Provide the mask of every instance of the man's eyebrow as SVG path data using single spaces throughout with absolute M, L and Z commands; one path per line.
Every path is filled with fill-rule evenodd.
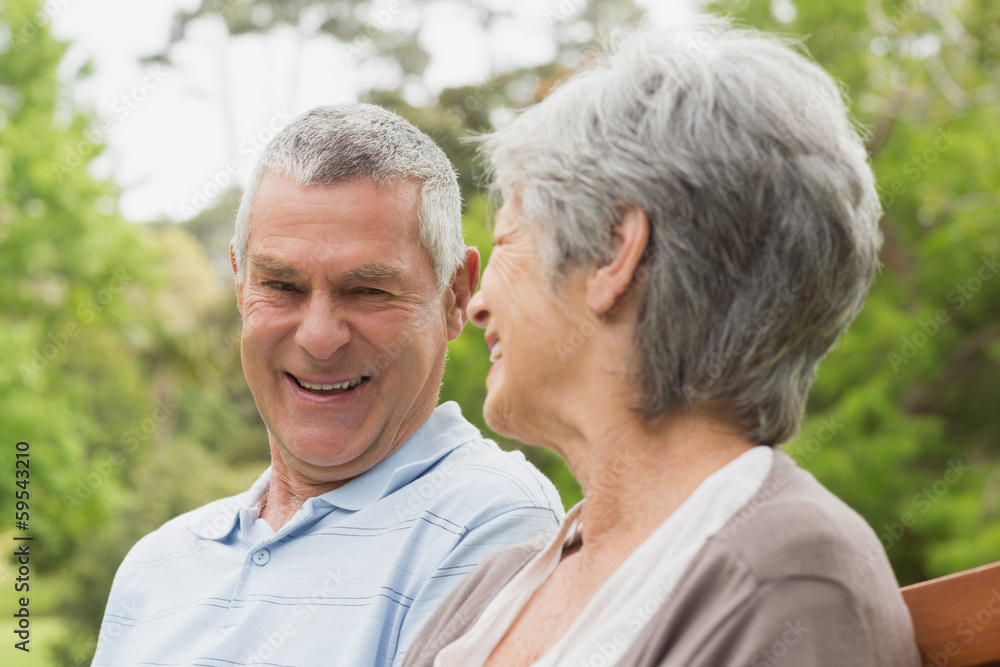
M 250 254 L 249 261 L 252 266 L 260 271 L 275 275 L 290 277 L 300 277 L 301 273 L 298 269 L 275 258 L 266 255 Z
M 342 279 L 349 282 L 360 282 L 384 280 L 397 280 L 402 278 L 405 274 L 403 267 L 397 263 L 389 262 L 372 262 L 352 269 L 343 274 Z

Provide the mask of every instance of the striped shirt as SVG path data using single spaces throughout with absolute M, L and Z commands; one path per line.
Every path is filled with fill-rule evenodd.
M 172 520 L 134 545 L 116 574 L 102 624 L 94 666 L 131 665 L 277 666 L 338 665 L 356 667 L 400 665 L 408 646 L 428 616 L 467 573 L 492 552 L 556 530 L 564 513 L 553 485 L 518 452 L 505 453 L 463 418 L 457 403 L 441 404 L 423 426 L 392 455 L 342 487 L 308 500 L 298 513 L 276 532 L 256 516 L 270 480 L 270 469 L 246 493 L 212 503 Z

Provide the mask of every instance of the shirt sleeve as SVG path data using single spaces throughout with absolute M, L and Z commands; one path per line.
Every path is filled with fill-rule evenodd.
M 550 508 L 534 507 L 521 507 L 497 515 L 470 529 L 441 563 L 434 575 L 425 584 L 411 606 L 401 628 L 394 665 L 402 665 L 407 650 L 426 621 L 450 593 L 486 558 L 499 551 L 556 532 L 559 526 L 558 518 Z
M 135 621 L 140 615 L 139 607 L 142 596 L 137 590 L 142 585 L 136 586 L 136 573 L 133 563 L 137 557 L 137 552 L 145 545 L 156 538 L 157 533 L 154 532 L 132 547 L 123 560 L 115 574 L 106 605 L 99 632 L 92 667 L 100 667 L 106 665 L 122 664 L 125 659 L 122 655 L 124 641 Z

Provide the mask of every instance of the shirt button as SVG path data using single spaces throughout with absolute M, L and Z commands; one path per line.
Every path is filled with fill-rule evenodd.
M 253 554 L 253 560 L 256 565 L 261 566 L 265 565 L 269 560 L 270 555 L 268 549 L 261 549 Z

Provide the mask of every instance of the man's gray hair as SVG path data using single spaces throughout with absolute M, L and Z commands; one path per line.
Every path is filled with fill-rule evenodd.
M 610 232 L 630 205 L 643 209 L 651 222 L 649 244 L 631 290 L 641 300 L 630 362 L 641 403 L 635 407 L 648 420 L 701 405 L 717 407 L 753 441 L 774 446 L 796 433 L 817 364 L 858 313 L 873 279 L 881 237 L 877 224 L 881 210 L 865 148 L 834 79 L 787 41 L 729 25 L 723 18 L 703 18 L 666 30 L 619 34 L 611 53 L 570 78 L 543 101 L 484 139 L 481 149 L 490 164 L 493 186 L 504 198 L 519 191 L 525 215 L 554 290 L 568 269 L 602 264 L 611 254 Z
M 265 174 L 291 175 L 300 186 L 327 186 L 359 178 L 368 179 L 379 185 L 390 183 L 398 179 L 413 179 L 421 183 L 419 212 L 421 241 L 430 254 L 441 290 L 449 285 L 455 272 L 465 259 L 465 247 L 461 219 L 461 197 L 454 169 L 444 153 L 434 141 L 398 115 L 372 104 L 355 103 L 317 107 L 296 118 L 268 144 L 258 162 L 242 197 L 235 224 L 233 244 L 237 267 L 237 282 L 245 279 L 252 204 L 258 187 Z

